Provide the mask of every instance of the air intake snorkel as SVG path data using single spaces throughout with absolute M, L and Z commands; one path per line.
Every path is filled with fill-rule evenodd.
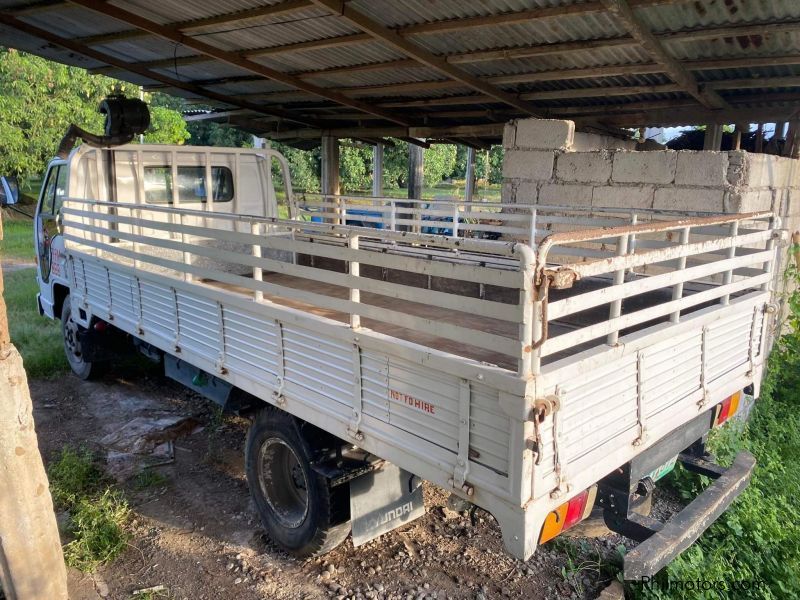
M 118 94 L 107 96 L 99 105 L 98 112 L 106 116 L 104 135 L 93 134 L 73 124 L 69 128 L 59 144 L 57 154 L 58 158 L 66 158 L 74 147 L 78 138 L 94 147 L 104 148 L 127 144 L 137 135 L 144 133 L 150 124 L 150 114 L 146 103 L 141 100 L 133 98 L 127 98 Z

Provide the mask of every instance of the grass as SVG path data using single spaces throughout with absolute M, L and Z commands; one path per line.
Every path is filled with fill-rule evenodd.
M 133 488 L 140 491 L 165 486 L 168 480 L 164 475 L 152 469 L 145 469 L 136 475 L 133 482 Z
M 32 220 L 24 218 L 16 219 L 3 219 L 3 238 L 0 242 L 0 257 L 7 259 L 23 260 L 33 262 L 35 258 Z
M 29 377 L 52 377 L 62 374 L 68 370 L 68 364 L 64 354 L 60 323 L 40 316 L 36 304 L 36 295 L 38 291 L 35 271 L 32 267 L 4 274 L 5 291 L 4 292 L 12 341 L 22 355 L 26 371 Z
M 125 529 L 129 514 L 129 507 L 121 492 L 110 486 L 88 450 L 64 448 L 59 458 L 48 467 L 48 474 L 52 495 L 57 508 L 68 512 L 67 530 L 72 539 L 64 547 L 65 564 L 85 572 L 93 571 L 99 566 L 112 560 L 125 549 L 129 536 Z

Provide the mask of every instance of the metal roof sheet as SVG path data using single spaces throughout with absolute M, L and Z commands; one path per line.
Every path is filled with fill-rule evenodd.
M 115 0 L 110 5 L 174 29 L 177 24 L 212 18 L 212 22 L 196 24 L 171 40 L 136 31 L 133 25 L 73 3 L 42 4 L 37 0 L 0 0 L 0 42 L 64 62 L 96 69 L 114 63 L 130 64 L 134 71 L 149 69 L 155 79 L 118 67 L 113 73 L 135 82 L 176 92 L 184 85 L 206 86 L 210 92 L 232 96 L 227 106 L 242 100 L 306 114 L 323 113 L 340 104 L 338 93 L 365 99 L 369 106 L 347 106 L 341 114 L 349 116 L 381 103 L 390 103 L 393 114 L 413 125 L 428 117 L 447 124 L 448 115 L 473 109 L 464 119 L 452 118 L 449 123 L 489 123 L 503 117 L 479 111 L 489 106 L 498 114 L 526 112 L 516 94 L 535 95 L 528 102 L 543 110 L 576 108 L 576 115 L 594 109 L 596 122 L 602 125 L 605 112 L 623 112 L 636 106 L 635 119 L 647 118 L 642 106 L 693 105 L 699 119 L 709 118 L 709 110 L 676 83 L 658 57 L 637 43 L 623 22 L 591 0 L 483 0 L 469 3 L 462 0 L 349 0 L 345 6 L 376 25 L 370 36 L 361 25 L 314 3 L 291 0 Z M 718 94 L 736 106 L 750 106 L 759 94 L 767 105 L 773 97 L 776 106 L 791 107 L 794 92 L 800 104 L 800 2 L 793 0 L 629 0 L 640 27 L 655 34 L 665 54 L 682 63 L 699 84 L 719 85 Z M 230 53 L 230 59 L 199 57 L 198 41 Z M 256 78 L 265 74 L 262 66 L 297 78 L 283 82 Z M 435 23 L 437 31 L 403 33 L 403 28 Z M 393 42 L 398 30 L 415 50 L 410 53 Z M 81 54 L 83 39 L 104 36 L 85 50 L 92 58 Z M 489 60 L 459 55 L 500 51 Z M 741 34 L 730 27 L 772 25 L 775 29 L 759 27 Z M 439 67 L 431 55 L 450 60 L 449 67 Z M 525 19 L 507 16 L 527 10 Z M 714 27 L 715 35 L 694 33 Z M 476 85 L 475 78 L 494 86 Z M 469 20 L 483 18 L 479 27 Z M 179 92 L 194 97 L 193 90 Z M 549 92 L 537 100 L 535 93 Z M 486 22 L 498 16 L 502 22 Z

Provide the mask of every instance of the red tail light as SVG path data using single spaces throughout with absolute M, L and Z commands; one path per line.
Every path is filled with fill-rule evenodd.
M 741 392 L 737 392 L 724 400 L 716 407 L 715 425 L 719 426 L 729 419 L 733 415 L 737 412 L 740 402 Z
M 581 520 L 586 506 L 586 503 L 589 493 L 586 489 L 573 499 L 569 501 L 566 515 L 562 531 L 568 529 Z
M 567 502 L 561 505 L 549 513 L 542 528 L 539 541 L 540 544 L 548 541 L 587 517 L 588 517 L 594 505 L 597 491 L 597 486 L 595 485 L 579 494 Z

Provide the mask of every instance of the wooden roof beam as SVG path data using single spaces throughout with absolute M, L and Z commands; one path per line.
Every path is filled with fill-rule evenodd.
M 0 23 L 37 38 L 97 61 L 124 68 L 128 71 L 149 79 L 163 83 L 173 88 L 190 92 L 198 96 L 213 100 L 228 105 L 232 105 L 251 110 L 267 116 L 276 117 L 301 124 L 314 127 L 320 125 L 315 120 L 298 117 L 286 111 L 273 108 L 268 108 L 248 102 L 232 100 L 229 96 L 211 91 L 190 83 L 177 80 L 147 69 L 136 67 L 131 68 L 128 64 L 121 60 L 77 43 L 73 40 L 60 37 L 48 31 L 29 24 L 12 16 L 0 13 Z
M 438 71 L 458 82 L 475 90 L 495 98 L 499 101 L 514 107 L 532 116 L 538 116 L 538 112 L 535 107 L 526 101 L 521 100 L 515 95 L 504 91 L 483 80 L 447 63 L 445 59 L 441 58 L 411 42 L 398 33 L 382 25 L 356 10 L 342 0 L 312 0 L 315 4 L 326 8 L 343 19 L 382 42 L 416 60 L 422 64 Z
M 411 123 L 384 109 L 352 99 L 335 91 L 323 88 L 242 57 L 236 53 L 224 50 L 183 34 L 180 30 L 165 26 L 101 0 L 70 0 L 71 2 L 98 13 L 118 20 L 131 26 L 147 31 L 164 39 L 174 42 L 223 62 L 272 80 L 277 81 L 306 92 L 361 111 L 378 116 L 397 124 L 407 126 Z
M 287 0 L 279 4 L 264 6 L 227 13 L 209 17 L 170 23 L 167 27 L 178 30 L 185 33 L 212 26 L 239 23 L 254 19 L 272 16 L 278 16 L 312 6 L 311 0 Z M 139 38 L 148 36 L 152 33 L 138 28 L 134 29 L 80 38 L 76 41 L 85 45 L 101 45 L 116 41 Z
M 453 54 L 444 57 L 447 62 L 453 64 L 468 64 L 480 62 L 558 55 L 569 53 L 637 45 L 638 41 L 631 36 L 541 44 L 518 47 L 493 49 Z M 800 28 L 800 20 L 788 20 L 775 23 L 747 23 L 738 25 L 712 28 L 699 28 L 655 34 L 656 40 L 672 42 L 688 42 L 711 39 L 794 31 Z M 361 33 L 278 46 L 237 51 L 242 57 L 251 58 L 304 50 L 346 46 L 373 40 L 372 36 Z M 409 58 L 380 62 L 308 71 L 293 72 L 292 75 L 305 79 L 362 71 L 387 70 L 411 67 L 420 63 Z M 210 61 L 204 54 L 185 57 L 171 58 L 135 63 L 143 66 L 176 66 Z M 93 72 L 113 74 L 117 69 L 105 67 Z
M 652 57 L 658 63 L 663 66 L 665 72 L 689 94 L 695 98 L 703 105 L 708 108 L 717 109 L 727 108 L 728 104 L 713 90 L 704 90 L 699 87 L 694 75 L 677 60 L 667 53 L 660 42 L 633 12 L 628 0 L 601 0 L 608 10 L 629 32 Z

